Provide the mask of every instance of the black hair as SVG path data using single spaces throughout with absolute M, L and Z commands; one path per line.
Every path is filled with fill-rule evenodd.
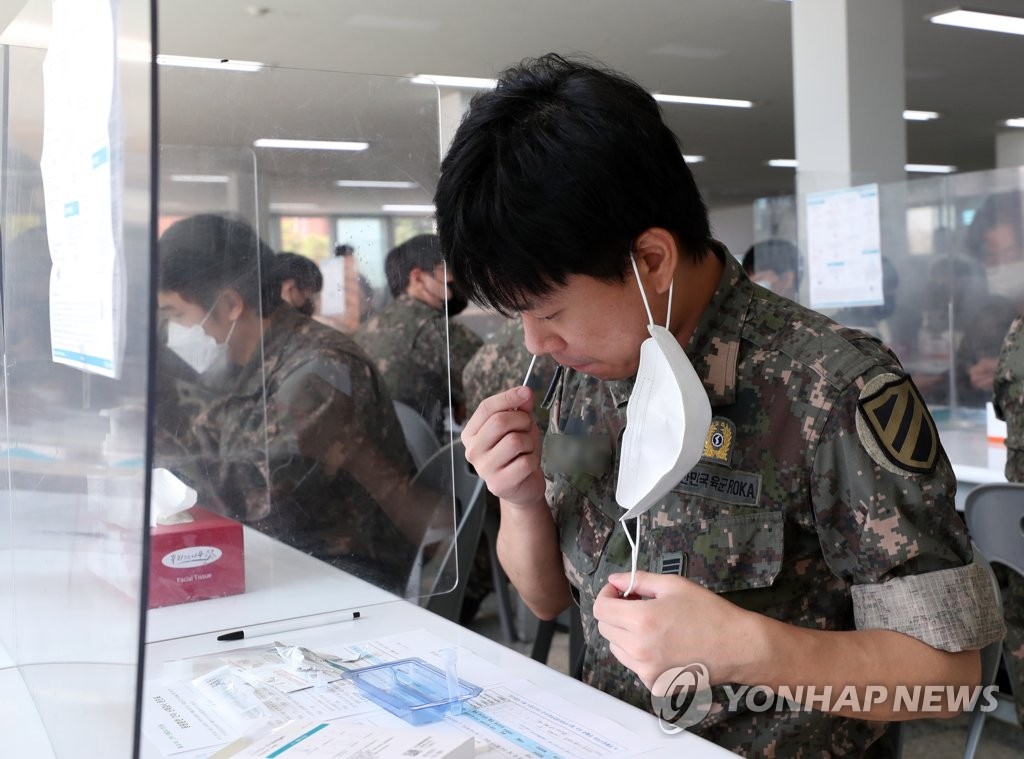
M 967 230 L 967 249 L 972 256 L 983 261 L 987 256 L 987 247 L 985 236 L 995 228 L 1003 224 L 1009 225 L 1014 231 L 1015 240 L 1020 245 L 1024 236 L 1024 229 L 1022 223 L 1022 201 L 1021 194 L 1015 190 L 988 196 L 975 213 Z
M 409 284 L 410 275 L 413 269 L 418 268 L 426 272 L 431 271 L 443 261 L 438 236 L 430 234 L 419 234 L 390 250 L 385 259 L 385 272 L 388 286 L 392 296 L 397 297 L 404 293 Z
M 354 254 L 354 247 L 349 244 L 339 244 L 335 246 L 334 255 L 335 257 L 339 257 L 350 256 Z
M 779 275 L 792 271 L 794 275 L 794 286 L 798 288 L 800 279 L 799 254 L 797 247 L 787 240 L 773 238 L 755 243 L 746 254 L 750 256 L 750 266 L 755 275 L 760 271 L 772 271 Z M 747 259 L 745 254 L 742 266 L 747 267 Z
M 509 315 L 533 298 L 565 284 L 569 275 L 582 274 L 609 281 L 624 280 L 635 239 L 648 228 L 661 227 L 673 234 L 683 253 L 699 261 L 706 255 L 710 234 L 706 207 L 673 132 L 663 123 L 657 102 L 638 83 L 598 65 L 551 54 L 513 66 L 502 73 L 495 89 L 475 95 L 444 159 L 434 200 L 441 246 L 459 288 L 473 299 Z
M 744 271 L 749 276 L 753 276 L 755 269 L 755 246 L 751 245 L 744 254 L 741 260 L 741 265 Z
M 323 276 L 319 266 L 315 262 L 304 256 L 291 252 L 279 252 L 274 258 L 273 276 L 279 285 L 289 280 L 293 280 L 298 288 L 305 292 L 319 293 L 323 287 Z
M 214 214 L 201 214 L 177 221 L 164 232 L 159 241 L 159 260 L 160 290 L 175 292 L 185 300 L 196 303 L 208 310 L 212 308 L 220 291 L 229 287 L 238 292 L 247 307 L 262 310 L 263 315 L 269 315 L 280 303 L 280 282 L 273 277 L 274 254 L 248 223 Z

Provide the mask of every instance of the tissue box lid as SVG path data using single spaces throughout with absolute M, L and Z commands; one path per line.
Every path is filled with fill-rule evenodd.
M 190 533 L 210 529 L 223 528 L 240 529 L 240 523 L 206 510 L 200 507 L 196 506 L 185 511 L 193 517 L 194 521 L 170 525 L 156 525 L 151 528 L 153 535 L 170 535 L 182 533 Z

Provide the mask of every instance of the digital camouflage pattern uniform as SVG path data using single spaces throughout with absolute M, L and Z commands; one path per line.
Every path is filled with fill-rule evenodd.
M 1007 422 L 1007 460 L 1005 475 L 1010 482 L 1024 483 L 1024 317 L 1018 316 L 1012 323 L 1003 343 L 996 370 L 993 400 L 997 416 Z M 1004 657 L 1016 701 L 1019 722 L 1024 726 L 1024 578 L 1012 571 L 1006 570 L 1007 591 L 1004 595 L 1004 614 L 1007 630 L 1004 646 Z
M 466 400 L 467 418 L 471 415 L 485 398 L 520 385 L 523 381 L 533 357 L 526 348 L 524 331 L 521 319 L 509 320 L 492 335 L 465 366 L 462 377 Z M 542 429 L 547 429 L 548 411 L 542 402 L 553 377 L 557 365 L 549 355 L 539 355 L 526 384 L 534 392 L 534 418 Z
M 376 370 L 352 339 L 283 305 L 273 313 L 263 339 L 263 351 L 232 375 L 229 385 L 215 391 L 179 376 L 157 378 L 156 461 L 195 486 L 200 495 L 199 505 L 242 522 L 329 563 L 395 592 L 404 591 L 416 549 L 382 508 L 411 508 L 408 487 L 413 468 L 389 395 Z
M 407 294 L 403 294 L 377 314 L 357 331 L 356 339 L 376 365 L 384 379 L 393 399 L 412 407 L 433 424 L 440 440 L 445 438 L 441 409 L 448 406 L 449 377 L 451 384 L 451 402 L 456 409 L 463 408 L 465 403 L 462 382 L 463 369 L 483 343 L 477 335 L 460 323 L 447 319 L 444 311 L 435 309 Z M 446 324 L 449 338 L 446 343 Z
M 714 248 L 725 267 L 720 284 L 686 350 L 710 398 L 714 416 L 701 461 L 664 500 L 640 518 L 639 569 L 682 575 L 745 608 L 795 625 L 828 630 L 883 628 L 904 632 L 942 650 L 979 649 L 1002 634 L 988 574 L 972 561 L 970 544 L 954 507 L 955 478 L 923 402 L 893 356 L 878 342 L 753 284 L 725 248 Z M 568 371 L 555 397 L 543 453 L 549 503 L 557 523 L 566 574 L 581 607 L 587 648 L 583 679 L 595 687 L 648 710 L 651 696 L 639 679 L 615 660 L 593 617 L 593 601 L 611 573 L 629 571 L 631 551 L 619 519 L 623 511 L 615 502 L 617 458 L 632 381 L 603 381 Z M 887 724 L 792 710 L 727 713 L 723 689 L 715 688 L 711 714 L 691 730 L 739 754 L 770 757 L 863 755 L 884 732 Z M 678 666 L 692 664 L 683 652 Z

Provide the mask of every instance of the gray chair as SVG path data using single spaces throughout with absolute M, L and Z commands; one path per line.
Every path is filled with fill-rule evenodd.
M 983 484 L 968 493 L 965 505 L 966 522 L 977 552 L 989 562 L 1003 565 L 1009 570 L 1024 576 L 1024 484 L 1014 483 Z M 994 684 L 1002 656 L 1002 644 L 1000 640 L 982 650 L 982 685 Z M 964 759 L 973 759 L 978 745 L 987 713 L 976 710 L 972 713 Z M 996 598 L 1001 599 L 998 586 L 996 584 Z
M 497 606 L 501 628 L 507 643 L 512 643 L 518 640 L 513 620 L 512 604 L 509 589 L 509 580 L 498 559 L 497 552 L 497 539 L 500 523 L 499 513 L 493 509 L 487 509 L 483 527 L 484 537 L 487 541 L 490 559 L 492 578 L 492 582 L 497 599 Z M 488 501 L 485 493 L 484 502 Z
M 426 579 L 422 591 L 425 597 L 423 603 L 427 609 L 449 620 L 458 622 L 466 590 L 467 581 L 482 532 L 486 509 L 483 480 L 474 472 L 465 457 L 465 448 L 460 440 L 441 448 L 429 458 L 414 478 L 414 484 L 440 492 L 451 492 L 453 487 L 456 503 L 456 520 L 454 540 L 447 530 L 443 531 L 445 539 L 438 543 L 437 552 L 424 572 Z M 429 543 L 431 539 L 428 535 L 424 542 Z
M 409 451 L 418 471 L 440 449 L 441 445 L 432 427 L 417 411 L 405 404 L 394 400 L 394 407 Z

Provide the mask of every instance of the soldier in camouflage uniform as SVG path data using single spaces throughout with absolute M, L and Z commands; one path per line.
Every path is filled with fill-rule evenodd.
M 190 379 L 183 370 L 157 380 L 156 461 L 198 488 L 202 506 L 249 525 L 314 556 L 393 591 L 403 592 L 419 540 L 434 504 L 414 505 L 409 485 L 413 469 L 389 395 L 373 365 L 350 338 L 308 318 L 280 300 L 280 283 L 270 278 L 259 281 L 257 263 L 268 273 L 273 256 L 247 225 L 209 214 L 178 221 L 160 240 L 160 314 L 225 344 L 233 368 L 215 388 Z
M 485 399 L 462 432 L 468 458 L 501 501 L 500 560 L 527 603 L 541 618 L 552 618 L 572 602 L 580 605 L 587 644 L 584 680 L 634 705 L 652 708 L 650 688 L 665 671 L 697 663 L 707 667 L 713 698 L 708 715 L 694 730 L 741 755 L 782 757 L 892 754 L 885 737 L 887 720 L 912 716 L 894 707 L 895 685 L 979 684 L 981 648 L 1003 634 L 987 570 L 972 561 L 970 544 L 954 508 L 955 479 L 926 406 L 896 359 L 880 343 L 753 285 L 723 246 L 711 239 L 705 207 L 679 148 L 650 95 L 620 75 L 550 55 L 507 70 L 495 90 L 475 96 L 444 161 L 435 200 L 442 246 L 458 282 L 470 297 L 500 310 L 522 314 L 527 347 L 568 367 L 555 391 L 544 445 L 531 417 L 533 393 L 521 387 Z M 703 459 L 639 521 L 639 571 L 632 596 L 626 597 L 631 556 L 614 496 L 625 413 L 647 328 L 641 287 L 657 320 L 664 318 L 703 382 L 715 415 L 704 439 Z M 724 685 L 826 688 L 888 686 L 888 699 L 860 710 L 829 701 L 815 710 L 727 708 Z
M 994 404 L 997 416 L 1007 422 L 1007 460 L 1005 475 L 1010 482 L 1024 483 L 1024 317 L 1018 316 L 1013 322 L 1006 336 L 998 361 L 994 384 Z M 1004 645 L 1004 657 L 1017 706 L 1018 720 L 1024 726 L 1024 578 L 1012 571 L 1006 570 L 1007 591 L 1004 595 L 1004 617 L 1007 629 Z
M 384 379 L 393 398 L 413 408 L 433 424 L 439 439 L 446 439 L 441 410 L 449 405 L 448 397 L 449 382 L 455 421 L 460 422 L 464 419 L 465 401 L 462 386 L 462 370 L 482 344 L 482 340 L 464 325 L 446 318 L 445 305 L 453 296 L 436 237 L 432 235 L 418 235 L 389 252 L 385 264 L 389 287 L 396 299 L 362 326 L 356 334 L 356 340 L 375 363 Z

